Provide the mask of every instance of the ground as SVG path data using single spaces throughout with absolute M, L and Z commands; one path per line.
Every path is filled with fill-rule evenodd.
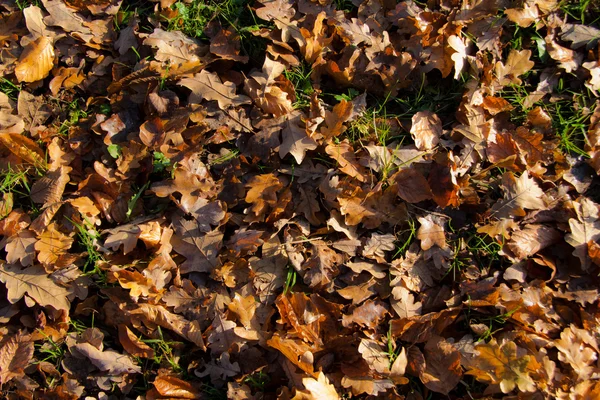
M 97 399 L 329 399 L 348 398 L 431 399 L 600 399 L 600 312 L 598 305 L 600 254 L 600 107 L 600 4 L 591 0 L 440 0 L 422 1 L 354 0 L 154 0 L 70 0 L 0 1 L 0 235 L 0 389 L 2 398 Z

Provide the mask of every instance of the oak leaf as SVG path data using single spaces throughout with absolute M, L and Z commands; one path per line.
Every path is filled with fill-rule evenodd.
M 50 265 L 56 262 L 60 256 L 66 253 L 71 247 L 75 239 L 64 234 L 58 230 L 58 226 L 56 222 L 52 222 L 39 237 L 39 239 L 35 244 L 35 250 L 39 252 L 37 258 L 39 262 L 45 265 Z
M 363 167 L 358 162 L 355 155 L 354 150 L 347 139 L 345 139 L 338 144 L 329 143 L 325 149 L 326 153 L 330 155 L 339 165 L 338 168 L 343 172 L 352 177 L 353 177 L 362 182 L 366 182 L 367 178 L 367 174 Z
M 422 250 L 428 250 L 434 246 L 444 249 L 448 247 L 446 240 L 444 227 L 434 222 L 431 215 L 417 218 L 421 225 L 417 232 L 417 237 L 421 242 L 421 246 Z
M 263 215 L 267 210 L 267 206 L 275 206 L 277 202 L 277 193 L 283 186 L 283 185 L 279 178 L 272 173 L 268 174 L 256 175 L 246 185 L 249 189 L 244 200 L 248 203 L 252 204 L 251 211 L 257 216 Z
M 37 241 L 35 234 L 30 230 L 27 229 L 18 231 L 15 235 L 8 237 L 5 249 L 6 251 L 6 260 L 9 264 L 13 264 L 20 262 L 22 266 L 28 266 L 32 264 L 35 256 L 35 248 L 34 246 Z
M 534 62 L 530 60 L 531 54 L 531 50 L 511 50 L 505 64 L 500 61 L 496 62 L 495 71 L 496 77 L 498 84 L 502 87 L 512 84 L 521 85 L 522 81 L 519 77 L 530 70 L 534 66 Z
M 67 297 L 71 294 L 70 290 L 60 286 L 50 279 L 44 270 L 41 266 L 32 266 L 23 270 L 19 267 L 11 264 L 0 263 L 0 280 L 5 284 L 8 291 L 8 299 L 10 303 L 15 303 L 25 296 L 27 306 L 33 306 L 32 298 L 38 304 L 44 306 L 50 305 L 57 310 L 70 310 L 70 304 Z
M 4 337 L 5 340 L 0 348 L 0 387 L 12 379 L 22 377 L 25 375 L 24 369 L 28 366 L 33 356 L 34 350 L 34 345 L 29 335 L 25 335 L 19 332 L 8 338 Z
M 7 147 L 11 152 L 25 161 L 33 165 L 37 168 L 42 169 L 46 169 L 46 163 L 44 157 L 44 153 L 38 145 L 34 141 L 23 135 L 15 133 L 0 132 L 0 143 Z
M 529 177 L 529 173 L 526 171 L 517 179 L 512 172 L 507 172 L 503 175 L 502 180 L 504 191 L 504 200 L 500 200 L 491 208 L 497 218 L 507 218 L 511 216 L 525 216 L 525 209 L 534 210 L 543 210 L 547 208 L 545 200 L 546 196 L 535 180 Z
M 250 103 L 250 98 L 244 95 L 236 94 L 236 85 L 232 82 L 227 82 L 223 83 L 217 74 L 204 70 L 196 74 L 191 78 L 182 79 L 178 84 L 189 88 L 192 92 L 189 99 L 190 103 L 199 103 L 202 99 L 209 100 L 216 100 L 221 109 L 226 109 L 232 106 L 237 106 Z
M 171 239 L 171 243 L 176 252 L 186 257 L 186 261 L 180 265 L 180 272 L 183 274 L 193 272 L 210 272 L 219 265 L 218 252 L 222 245 L 223 233 L 218 230 L 214 230 L 204 234 L 195 220 L 191 221 L 181 219 L 174 222 L 175 235 Z
M 43 36 L 30 43 L 26 46 L 17 63 L 15 70 L 15 74 L 19 82 L 25 82 L 29 83 L 38 81 L 48 76 L 54 65 L 54 48 L 52 39 Z
M 119 341 L 123 347 L 125 351 L 134 356 L 139 357 L 151 359 L 155 357 L 155 351 L 148 345 L 139 339 L 126 325 L 120 324 L 118 327 L 118 335 Z
M 585 197 L 581 197 L 579 201 L 574 203 L 577 219 L 573 218 L 569 219 L 569 224 L 571 231 L 565 237 L 566 242 L 575 248 L 572 254 L 580 259 L 582 268 L 585 271 L 589 269 L 591 265 L 591 260 L 588 251 L 589 246 L 588 243 L 597 241 L 600 236 L 600 223 L 599 219 L 600 215 L 599 207 L 597 204 Z
M 499 385 L 502 393 L 509 393 L 517 387 L 521 392 L 533 392 L 537 389 L 535 381 L 529 374 L 536 371 L 538 364 L 532 356 L 523 354 L 523 349 L 518 348 L 515 342 L 509 341 L 499 344 L 494 338 L 488 343 L 481 343 L 475 347 L 477 354 L 475 361 L 470 364 L 470 369 L 465 373 L 473 376 L 478 380 Z
M 322 371 L 319 372 L 316 379 L 312 377 L 308 377 L 302 378 L 302 382 L 306 389 L 312 394 L 313 398 L 323 400 L 339 400 L 340 398 L 334 386 L 330 383 L 328 379 Z
M 425 355 L 426 367 L 419 375 L 421 380 L 427 388 L 435 392 L 447 395 L 460 381 L 462 377 L 461 357 L 460 353 L 453 348 L 453 346 L 441 337 L 434 337 L 429 340 L 425 346 Z
M 316 141 L 307 134 L 306 129 L 300 126 L 302 114 L 298 111 L 294 111 L 287 116 L 282 133 L 282 142 L 279 149 L 279 154 L 281 158 L 288 154 L 292 154 L 299 165 L 301 164 L 305 157 L 307 151 L 314 150 L 318 147 Z
M 133 360 L 128 356 L 112 350 L 101 350 L 89 343 L 79 343 L 71 346 L 71 351 L 75 350 L 89 359 L 92 364 L 102 371 L 104 371 L 111 375 L 119 375 L 131 373 L 141 373 L 141 369 L 138 365 L 134 364 Z
M 161 397 L 180 399 L 197 399 L 202 397 L 202 391 L 191 384 L 191 383 L 171 375 L 160 375 L 153 382 L 154 387 Z

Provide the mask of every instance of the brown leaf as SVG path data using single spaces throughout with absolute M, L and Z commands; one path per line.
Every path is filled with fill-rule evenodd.
M 334 144 L 332 143 L 328 144 L 325 150 L 338 164 L 338 168 L 343 172 L 352 177 L 353 177 L 362 182 L 366 182 L 367 178 L 366 172 L 356 159 L 354 150 L 346 138 L 338 144 Z
M 130 354 L 136 357 L 139 357 L 151 359 L 155 357 L 155 352 L 152 348 L 142 341 L 136 337 L 134 333 L 126 326 L 122 324 L 118 325 L 118 333 L 119 341 L 125 350 Z
M 534 62 L 530 60 L 531 54 L 531 50 L 511 50 L 505 63 L 498 61 L 495 67 L 495 73 L 498 83 L 501 87 L 513 84 L 521 86 L 522 82 L 519 77 L 530 70 L 534 66 Z
M 452 324 L 459 314 L 461 309 L 455 308 L 453 309 L 448 309 L 438 312 L 429 313 L 422 316 L 417 316 L 396 320 L 392 320 L 390 329 L 392 336 L 401 338 L 401 340 L 413 343 L 423 343 L 428 341 L 435 334 L 440 335 L 445 328 Z
M 432 337 L 425 346 L 425 352 L 426 368 L 420 374 L 420 378 L 427 388 L 435 392 L 446 395 L 455 388 L 460 381 L 462 377 L 461 357 L 459 352 L 454 349 L 453 346 L 441 337 Z
M 231 106 L 237 106 L 250 103 L 250 99 L 246 96 L 236 94 L 236 85 L 232 82 L 227 82 L 223 83 L 217 74 L 204 70 L 196 74 L 191 78 L 182 79 L 178 84 L 184 86 L 192 90 L 189 101 L 191 103 L 198 103 L 202 100 L 216 100 L 221 109 L 226 109 Z
M 11 303 L 15 303 L 26 295 L 26 305 L 33 306 L 32 298 L 37 303 L 43 306 L 49 305 L 53 307 L 57 310 L 70 310 L 70 304 L 67 298 L 70 295 L 71 291 L 57 284 L 52 280 L 48 276 L 42 267 L 38 266 L 32 266 L 23 270 L 17 266 L 4 263 L 0 263 L 0 280 L 5 284 L 8 291 L 8 299 Z
M 524 230 L 519 230 L 513 233 L 510 240 L 506 245 L 508 248 L 516 257 L 519 260 L 529 257 L 535 254 L 539 251 L 559 241 L 562 237 L 560 232 L 552 228 L 538 224 L 533 225 L 527 225 Z
M 279 333 L 275 333 L 267 342 L 268 345 L 280 351 L 288 360 L 308 374 L 316 376 L 313 365 L 314 361 L 314 357 L 311 351 L 311 347 L 302 340 L 282 337 Z
M 44 204 L 44 208 L 61 200 L 66 186 L 70 180 L 69 172 L 71 171 L 71 167 L 60 166 L 57 170 L 49 172 L 43 177 L 39 179 L 32 185 L 30 194 L 33 201 L 39 204 Z
M 375 328 L 385 316 L 388 312 L 388 308 L 386 304 L 378 300 L 369 300 L 360 306 L 354 309 L 350 315 L 344 315 L 342 321 L 342 326 L 348 327 L 352 324 L 357 324 L 368 329 L 375 329 Z
M 202 392 L 190 383 L 171 375 L 160 375 L 154 380 L 153 384 L 160 396 L 168 398 L 183 399 L 197 399 L 202 397 Z
M 292 154 L 299 165 L 301 164 L 305 157 L 307 151 L 314 150 L 317 148 L 317 144 L 314 139 L 313 139 L 307 135 L 306 129 L 300 126 L 302 114 L 299 112 L 292 112 L 287 117 L 282 133 L 282 142 L 279 149 L 279 154 L 281 158 L 288 154 Z
M 158 305 L 144 304 L 140 304 L 138 309 L 131 311 L 131 315 L 139 317 L 152 324 L 158 325 L 164 328 L 169 329 L 193 343 L 197 346 L 204 350 L 205 346 L 200 327 L 199 322 L 197 321 L 190 322 L 180 315 L 169 312 L 165 307 Z
M 219 265 L 218 252 L 222 245 L 223 234 L 218 229 L 204 234 L 196 221 L 188 221 L 183 218 L 174 222 L 175 235 L 172 236 L 171 242 L 175 251 L 180 254 L 186 257 L 186 261 L 180 265 L 180 272 L 185 274 L 193 271 L 200 272 L 210 272 Z
M 404 168 L 399 171 L 390 178 L 391 180 L 396 182 L 399 197 L 410 203 L 419 203 L 419 202 L 432 199 L 431 189 L 427 180 L 420 172 L 413 168 Z
M 246 187 L 249 188 L 245 198 L 245 202 L 252 204 L 251 210 L 256 216 L 263 215 L 266 211 L 268 206 L 274 207 L 277 202 L 277 193 L 283 186 L 282 182 L 274 174 L 270 173 L 271 174 L 256 175 L 247 183 Z
M 52 39 L 46 36 L 42 36 L 33 41 L 26 46 L 18 61 L 15 70 L 15 74 L 19 82 L 36 82 L 48 76 L 54 65 L 54 48 Z
M 525 216 L 524 209 L 537 210 L 542 210 L 547 208 L 545 200 L 546 196 L 535 180 L 529 177 L 528 171 L 526 171 L 517 179 L 512 172 L 506 172 L 503 176 L 502 180 L 504 191 L 504 200 L 500 200 L 492 206 L 492 210 L 498 218 L 506 218 L 512 216 Z
M 34 350 L 34 345 L 29 336 L 19 332 L 6 339 L 6 336 L 0 349 L 0 387 L 14 378 L 19 378 L 25 375 L 24 369 L 28 366 L 33 356 Z

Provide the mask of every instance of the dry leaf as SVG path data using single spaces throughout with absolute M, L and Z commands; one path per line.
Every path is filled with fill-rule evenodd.
M 52 39 L 42 36 L 28 44 L 19 58 L 18 64 L 15 70 L 15 74 L 19 82 L 36 82 L 48 76 L 54 65 L 54 48 Z

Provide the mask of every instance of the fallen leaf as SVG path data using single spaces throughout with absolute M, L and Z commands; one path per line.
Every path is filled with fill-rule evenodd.
M 26 305 L 33 306 L 32 298 L 38 304 L 42 306 L 50 305 L 57 310 L 64 310 L 68 311 L 70 308 L 70 303 L 67 298 L 71 293 L 69 290 L 57 284 L 49 278 L 47 274 L 41 266 L 33 266 L 23 269 L 17 266 L 4 263 L 0 263 L 0 280 L 5 284 L 8 291 L 8 299 L 11 303 L 15 303 L 26 295 Z
M 42 36 L 27 45 L 19 58 L 18 64 L 15 70 L 15 74 L 19 82 L 35 82 L 47 77 L 54 66 L 54 48 L 52 39 Z

